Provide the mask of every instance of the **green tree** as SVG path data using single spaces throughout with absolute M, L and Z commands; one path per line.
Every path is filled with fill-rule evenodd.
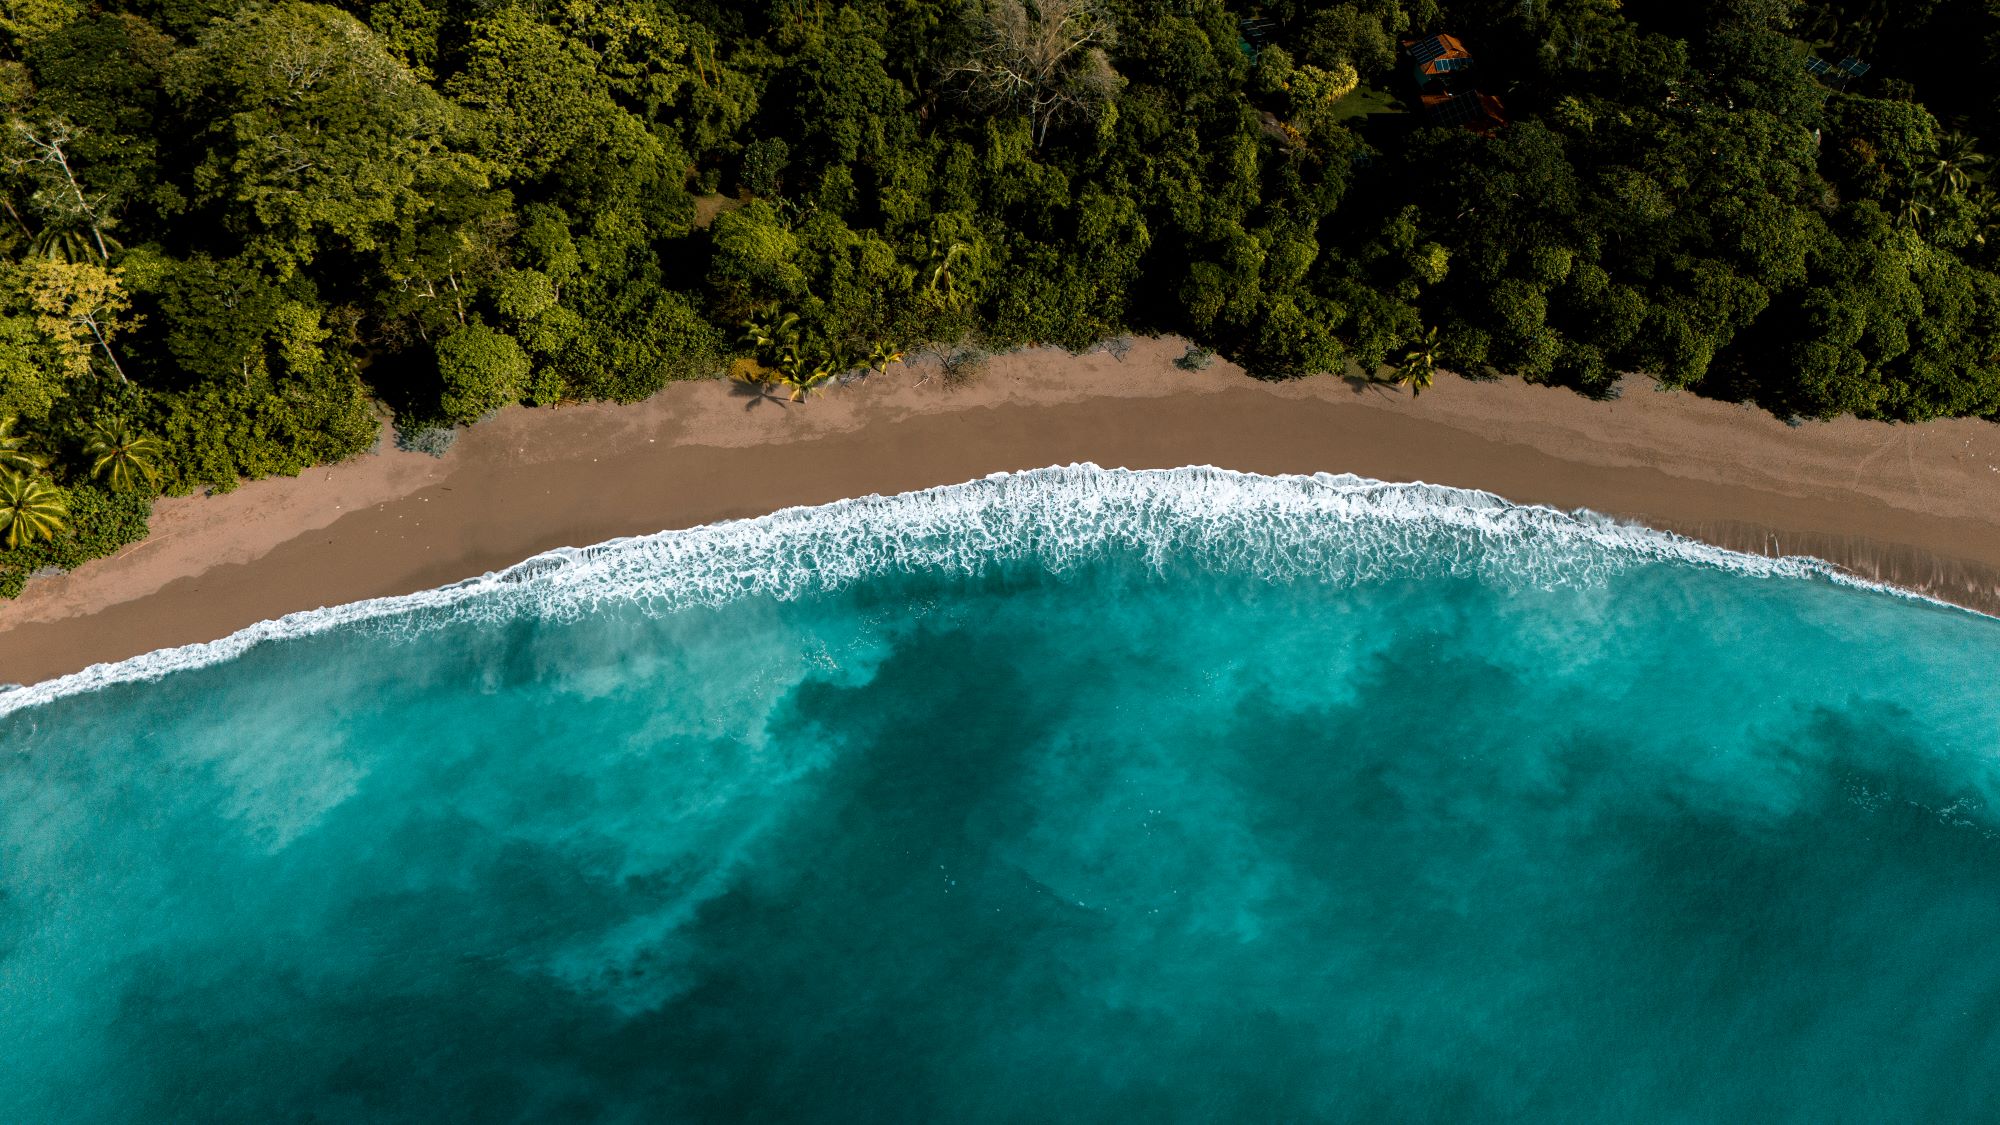
M 564 0 L 552 6 L 548 18 L 573 42 L 581 45 L 589 54 L 596 72 L 617 103 L 642 120 L 655 120 L 673 113 L 689 83 L 706 79 L 706 69 L 695 56 L 700 32 L 666 6 L 639 0 Z
M 554 7 L 555 23 L 545 22 L 518 5 L 505 7 L 472 23 L 463 67 L 445 83 L 445 90 L 464 110 L 468 138 L 501 180 L 512 184 L 543 184 L 561 199 L 602 212 L 628 205 L 664 219 L 675 207 L 691 215 L 691 204 L 680 184 L 684 156 L 637 112 L 655 112 L 672 100 L 685 75 L 674 62 L 682 48 L 678 38 L 633 5 L 568 3 Z M 663 53 L 648 59 L 649 45 Z
M 1336 104 L 1358 87 L 1359 76 L 1354 66 L 1340 61 L 1328 69 L 1310 65 L 1300 65 L 1295 68 L 1288 84 L 1290 113 L 1296 126 L 1309 138 L 1325 138 L 1342 127 L 1335 116 Z
M 763 196 L 777 195 L 782 190 L 785 170 L 790 161 L 789 147 L 783 138 L 773 137 L 756 140 L 746 147 L 743 154 L 740 180 L 743 187 L 755 194 Z
M 326 242 L 336 249 L 371 252 L 429 206 L 428 199 L 448 183 L 483 180 L 484 168 L 451 145 L 456 124 L 451 104 L 425 84 L 358 20 L 339 9 L 294 0 L 249 8 L 204 30 L 195 48 L 167 82 L 184 113 L 203 123 L 195 138 L 193 197 L 247 242 L 251 255 L 285 276 L 317 258 Z
M 807 277 L 799 262 L 801 255 L 800 241 L 771 205 L 761 200 L 717 217 L 711 229 L 712 256 L 709 280 L 719 295 L 722 313 L 741 315 L 774 302 L 796 304 L 807 292 Z
M 73 0 L 16 0 L 0 10 L 0 37 L 18 49 L 19 45 L 34 42 L 59 30 L 82 14 L 83 6 Z
M 535 180 L 549 174 L 582 146 L 596 143 L 599 130 L 611 128 L 625 116 L 613 105 L 592 61 L 582 48 L 523 8 L 510 6 L 473 25 L 465 65 L 445 87 L 457 102 L 472 111 L 472 129 L 480 148 L 509 179 Z
M 401 343 L 433 339 L 462 327 L 508 265 L 508 244 L 518 227 L 508 194 L 459 183 L 434 193 L 428 211 L 394 233 L 378 257 L 380 278 L 375 305 L 386 335 Z
M 438 366 L 444 388 L 439 404 L 447 420 L 459 423 L 472 422 L 518 400 L 526 384 L 531 365 L 528 355 L 513 337 L 478 324 L 470 324 L 439 341 L 436 348 Z
M 1328 68 L 1346 66 L 1351 70 L 1358 68 L 1371 73 L 1380 73 L 1392 67 L 1396 60 L 1396 49 L 1389 29 L 1384 26 L 1384 17 L 1393 18 L 1394 6 L 1346 4 L 1329 5 L 1308 20 L 1299 38 L 1299 51 L 1305 63 Z M 1371 6 L 1377 10 L 1363 11 Z

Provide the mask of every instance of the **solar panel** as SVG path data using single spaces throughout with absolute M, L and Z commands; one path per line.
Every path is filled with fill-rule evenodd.
M 1408 48 L 1408 53 L 1413 60 L 1420 64 L 1439 58 L 1447 49 L 1442 41 L 1442 37 L 1436 36 L 1414 44 Z
M 1871 70 L 1872 66 L 1852 57 L 1843 59 L 1835 65 L 1841 71 L 1848 76 L 1857 78 L 1863 76 Z
M 1831 65 L 1823 60 L 1816 57 L 1811 57 L 1806 60 L 1805 66 L 1809 73 L 1817 76 L 1828 73 L 1833 69 Z
M 1505 124 L 1497 101 L 1473 92 L 1454 96 L 1425 97 L 1423 106 L 1431 123 L 1440 127 L 1469 126 L 1479 131 Z
M 1440 59 L 1433 64 L 1433 70 L 1440 72 L 1448 72 L 1472 69 L 1474 59 L 1460 57 L 1460 58 Z
M 1476 96 L 1457 96 L 1431 105 L 1431 115 L 1435 124 L 1447 126 L 1464 125 L 1474 120 L 1481 112 Z

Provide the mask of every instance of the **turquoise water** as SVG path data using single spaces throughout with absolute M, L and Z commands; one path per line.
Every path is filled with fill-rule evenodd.
M 1999 622 L 1656 536 L 1445 490 L 1200 472 L 1125 474 L 1073 467 L 570 553 L 451 591 L 289 620 L 244 638 L 0 697 L 0 1101 L 4 1122 L 178 1121 L 1967 1120 L 1985 1116 L 2000 1090 L 2000 814 Z

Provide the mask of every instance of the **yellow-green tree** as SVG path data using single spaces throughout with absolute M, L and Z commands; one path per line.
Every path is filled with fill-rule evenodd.
M 67 504 L 60 489 L 43 477 L 26 473 L 7 471 L 0 473 L 0 530 L 4 530 L 4 544 L 11 549 L 29 541 L 52 539 L 66 527 L 68 512 Z
M 17 266 L 16 281 L 33 315 L 36 326 L 53 347 L 55 362 L 66 377 L 76 378 L 89 374 L 94 356 L 101 355 L 120 382 L 129 382 L 113 345 L 118 335 L 135 323 L 130 314 L 131 303 L 118 269 L 87 261 L 31 259 Z

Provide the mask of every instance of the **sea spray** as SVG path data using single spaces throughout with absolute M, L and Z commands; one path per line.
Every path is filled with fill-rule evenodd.
M 1667 560 L 1764 577 L 1828 580 L 1878 589 L 1816 559 L 1740 554 L 1593 513 L 1514 504 L 1487 492 L 1418 483 L 1388 483 L 1346 474 L 1264 476 L 1204 466 L 1167 470 L 1105 469 L 1086 463 L 1013 473 L 891 496 L 873 495 L 748 519 L 546 552 L 511 567 L 439 589 L 286 615 L 212 641 L 163 650 L 28 686 L 0 686 L 0 715 L 112 684 L 146 680 L 232 658 L 255 645 L 347 627 L 407 633 L 465 620 L 501 620 L 529 613 L 560 619 L 618 603 L 660 614 L 747 596 L 792 598 L 915 568 L 975 575 L 994 565 L 1030 558 L 1057 572 L 1107 550 L 1134 550 L 1151 560 L 1215 568 L 1241 566 L 1274 582 L 1298 578 L 1348 585 L 1410 575 L 1473 575 L 1546 587 L 1597 583 L 1620 568 Z

